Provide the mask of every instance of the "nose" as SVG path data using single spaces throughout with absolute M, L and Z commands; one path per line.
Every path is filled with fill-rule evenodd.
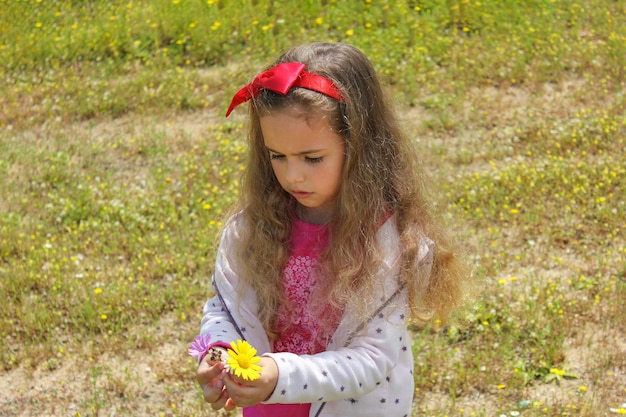
M 304 177 L 302 170 L 297 161 L 288 161 L 285 173 L 285 177 L 288 182 L 292 184 L 298 183 L 303 181 Z

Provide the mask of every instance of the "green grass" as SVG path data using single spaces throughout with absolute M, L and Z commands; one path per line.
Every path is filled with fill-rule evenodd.
M 408 1 L 245 2 L 225 1 L 34 1 L 0 1 L 0 292 L 5 298 L 0 314 L 0 366 L 16 388 L 0 398 L 0 407 L 16 414 L 74 410 L 75 415 L 121 414 L 132 415 L 210 415 L 194 382 L 194 367 L 184 350 L 198 328 L 200 308 L 207 297 L 218 228 L 235 196 L 244 157 L 242 116 L 222 117 L 231 94 L 256 72 L 293 43 L 314 40 L 347 41 L 365 50 L 396 100 L 399 112 L 440 189 L 437 204 L 468 249 L 479 295 L 460 322 L 441 331 L 415 331 L 416 415 L 493 416 L 517 411 L 526 416 L 574 415 L 588 417 L 621 413 L 626 391 L 625 298 L 626 294 L 626 102 L 624 96 L 626 68 L 626 5 L 612 1 Z M 34 391 L 18 379 L 36 377 L 47 391 Z M 77 376 L 84 384 L 70 385 Z

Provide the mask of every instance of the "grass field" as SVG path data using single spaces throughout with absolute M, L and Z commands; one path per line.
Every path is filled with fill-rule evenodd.
M 245 155 L 242 113 L 223 118 L 231 94 L 289 45 L 313 40 L 344 41 L 360 47 L 371 59 L 396 102 L 399 115 L 440 189 L 435 204 L 468 250 L 478 295 L 454 327 L 415 331 L 415 416 L 608 416 L 626 414 L 626 24 L 626 3 L 611 0 L 441 1 L 170 1 L 0 0 L 0 294 L 4 298 L 0 312 L 0 416 L 175 416 L 222 415 L 208 410 L 194 381 L 195 367 L 185 350 L 198 329 L 201 305 L 208 296 L 217 233 L 225 212 L 238 193 L 238 177 Z

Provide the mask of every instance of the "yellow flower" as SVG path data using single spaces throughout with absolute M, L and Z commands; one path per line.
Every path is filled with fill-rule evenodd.
M 232 348 L 227 351 L 229 357 L 227 358 L 226 367 L 230 373 L 249 381 L 254 381 L 260 377 L 260 371 L 263 369 L 256 363 L 260 362 L 260 357 L 256 356 L 256 349 L 246 341 L 242 340 L 238 340 L 235 342 L 231 342 L 230 344 Z
M 557 368 L 550 368 L 549 372 L 551 373 L 549 374 L 554 374 L 558 376 L 563 376 L 565 373 L 565 371 Z

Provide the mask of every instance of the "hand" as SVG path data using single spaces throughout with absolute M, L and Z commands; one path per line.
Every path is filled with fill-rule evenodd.
M 227 392 L 224 388 L 224 378 L 226 374 L 223 363 L 219 362 L 211 362 L 208 356 L 203 359 L 197 370 L 197 380 L 203 391 L 203 395 L 206 402 L 210 404 L 215 411 L 223 408 L 228 411 L 235 409 L 234 401 L 229 397 Z
M 278 376 L 278 368 L 274 360 L 269 357 L 262 357 L 259 364 L 262 368 L 260 378 L 254 381 L 248 381 L 230 374 L 223 379 L 228 395 L 238 407 L 247 407 L 255 405 L 268 399 L 273 392 L 277 384 Z

